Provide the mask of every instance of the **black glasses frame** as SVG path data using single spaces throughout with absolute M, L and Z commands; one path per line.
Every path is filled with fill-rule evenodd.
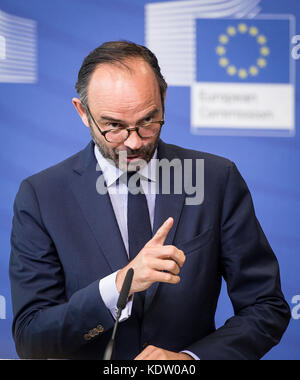
M 139 129 L 143 127 L 139 126 L 126 128 L 127 133 L 127 137 L 126 138 L 119 141 L 120 143 L 126 141 L 130 135 L 131 130 L 132 131 L 136 131 L 139 137 L 142 139 L 150 138 L 158 134 L 159 134 L 160 131 L 165 122 L 165 120 L 159 120 L 157 121 L 153 121 L 146 123 L 149 124 L 154 124 L 159 123 L 160 125 L 160 127 L 156 134 L 155 134 L 152 136 L 145 137 L 140 135 L 139 130 Z M 96 126 L 98 130 L 105 139 L 107 142 L 111 143 L 114 141 L 109 141 L 106 136 L 107 133 L 117 130 L 115 129 L 111 129 L 106 131 L 102 131 L 93 116 L 87 104 L 85 107 L 93 122 Z

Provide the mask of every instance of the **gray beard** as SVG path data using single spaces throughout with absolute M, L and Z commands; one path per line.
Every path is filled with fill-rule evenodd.
M 149 162 L 153 156 L 154 152 L 157 147 L 160 136 L 160 133 L 154 142 L 146 146 L 142 147 L 142 149 L 136 150 L 127 149 L 120 152 L 113 148 L 110 151 L 105 144 L 98 141 L 96 137 L 90 122 L 90 127 L 89 127 L 92 139 L 97 147 L 104 158 L 108 160 L 112 163 L 117 167 L 123 171 L 135 171 L 139 170 Z M 144 158 L 132 164 L 125 162 L 122 159 L 125 154 L 130 155 L 140 155 Z

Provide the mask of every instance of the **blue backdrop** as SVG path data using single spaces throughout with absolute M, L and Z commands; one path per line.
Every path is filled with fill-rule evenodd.
M 0 0 L 0 11 L 34 21 L 36 47 L 27 54 L 27 61 L 36 54 L 36 64 L 29 65 L 25 74 L 32 70 L 37 77 L 27 83 L 0 80 L 0 166 L 1 170 L 0 237 L 0 358 L 16 358 L 11 332 L 12 312 L 8 271 L 13 200 L 22 179 L 62 160 L 84 147 L 90 139 L 89 131 L 83 126 L 71 103 L 72 97 L 76 95 L 74 85 L 82 59 L 93 49 L 106 40 L 127 39 L 145 45 L 145 5 L 158 1 L 130 0 Z M 267 237 L 277 256 L 281 270 L 282 288 L 293 312 L 293 317 L 281 343 L 266 355 L 266 359 L 300 359 L 300 256 L 299 252 L 300 242 L 299 228 L 300 224 L 300 116 L 298 111 L 300 80 L 296 75 L 295 109 L 296 131 L 293 137 L 215 136 L 191 134 L 190 109 L 190 86 L 169 86 L 166 104 L 166 124 L 161 137 L 171 143 L 224 156 L 234 161 L 248 184 L 253 197 L 256 212 Z M 300 32 L 297 22 L 300 17 L 300 0 L 261 0 L 259 4 L 259 12 L 271 14 L 293 14 L 296 20 L 296 32 Z M 223 285 L 216 320 L 217 326 L 221 324 L 233 313 Z M 5 45 L 0 30 L 0 62 L 5 60 Z M 296 60 L 296 72 L 300 65 Z

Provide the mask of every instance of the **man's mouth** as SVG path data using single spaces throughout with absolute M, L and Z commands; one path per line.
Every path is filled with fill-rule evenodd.
M 127 162 L 129 162 L 142 159 L 144 157 L 141 155 L 128 155 L 127 158 Z

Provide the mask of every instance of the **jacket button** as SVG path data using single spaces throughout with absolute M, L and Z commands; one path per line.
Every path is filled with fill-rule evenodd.
M 89 335 L 92 337 L 94 337 L 99 334 L 98 330 L 99 329 L 95 328 L 89 331 Z
M 89 341 L 91 338 L 92 337 L 88 334 L 84 334 L 83 338 L 84 336 L 84 340 Z
M 97 328 L 98 333 L 102 333 L 104 331 L 104 327 L 102 325 L 98 325 Z

